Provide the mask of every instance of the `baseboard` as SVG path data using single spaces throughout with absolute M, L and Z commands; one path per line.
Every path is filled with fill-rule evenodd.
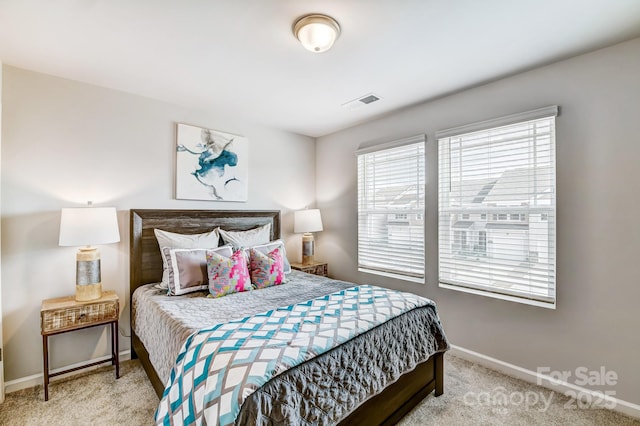
M 5 393 L 10 393 L 43 384 L 43 373 L 37 374 L 8 381 L 4 383 Z M 54 373 L 72 368 L 80 367 L 83 365 L 105 360 L 106 361 L 110 359 L 111 355 L 106 355 L 94 359 L 66 366 L 51 370 L 51 373 Z M 96 366 L 88 367 L 85 369 L 57 376 L 51 379 L 51 382 L 67 377 L 84 373 L 105 366 L 103 365 Z M 131 359 L 131 350 L 126 350 L 119 352 L 119 361 L 125 361 Z
M 588 396 L 594 401 L 601 400 L 603 396 L 601 392 L 594 391 L 565 381 L 560 381 L 550 376 L 529 370 L 458 346 L 451 345 L 450 354 L 470 361 L 533 384 L 539 385 L 557 392 L 564 394 L 570 392 L 573 394 Z M 636 404 L 610 396 L 604 396 L 605 402 L 611 402 L 613 406 L 612 410 L 636 418 L 640 418 L 640 405 Z

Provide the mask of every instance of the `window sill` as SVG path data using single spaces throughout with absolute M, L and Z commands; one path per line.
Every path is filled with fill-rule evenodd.
M 523 298 L 497 293 L 464 287 L 447 284 L 440 282 L 438 287 L 442 288 L 468 293 L 497 299 L 540 307 L 555 310 L 556 308 L 556 303 L 543 302 L 536 300 Z
M 425 279 L 423 278 L 413 277 L 396 273 L 392 273 L 363 268 L 358 268 L 358 271 L 370 274 L 382 276 L 395 279 L 412 282 L 421 284 L 425 284 Z

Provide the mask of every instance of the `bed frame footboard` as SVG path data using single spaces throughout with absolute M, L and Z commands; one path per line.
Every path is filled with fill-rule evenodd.
M 436 398 L 444 393 L 444 353 L 436 353 L 426 361 L 417 365 L 413 371 L 404 374 L 397 381 L 386 388 L 380 393 L 372 397 L 355 410 L 349 416 L 338 424 L 343 425 L 391 425 L 398 422 L 434 390 Z M 149 359 L 148 353 L 144 346 L 137 336 L 132 331 L 132 358 L 136 357 L 140 360 L 158 397 L 161 398 L 164 390 L 164 385 L 158 376 Z

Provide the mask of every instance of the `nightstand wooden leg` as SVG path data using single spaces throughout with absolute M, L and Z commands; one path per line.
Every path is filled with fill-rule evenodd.
M 49 397 L 48 393 L 49 377 L 48 354 L 48 336 L 43 335 L 43 346 L 44 380 L 44 398 L 47 402 Z
M 114 328 L 114 324 L 113 322 L 109 324 L 110 337 L 111 357 L 111 363 L 114 367 L 115 365 L 115 359 L 116 361 L 115 354 L 115 345 Z
M 116 371 L 116 379 L 118 379 L 120 375 L 119 374 L 119 346 L 118 342 L 119 338 L 118 333 L 118 321 L 115 321 L 112 326 L 112 335 L 113 339 L 112 346 L 114 352 L 113 356 L 114 356 Z

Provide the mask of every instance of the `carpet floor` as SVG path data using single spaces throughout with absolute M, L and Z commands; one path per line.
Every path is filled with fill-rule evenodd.
M 485 368 L 453 356 L 447 355 L 445 359 L 445 394 L 437 398 L 431 395 L 426 398 L 399 423 L 403 426 L 430 425 L 591 425 L 605 426 L 609 425 L 640 426 L 640 421 L 604 409 L 590 409 L 571 401 L 565 396 Z M 121 425 L 134 426 L 151 425 L 158 400 L 138 360 L 132 360 L 121 363 L 121 379 L 115 380 L 112 367 L 105 367 L 77 376 L 52 382 L 49 389 L 50 399 L 44 403 L 42 385 L 8 394 L 4 403 L 0 405 L 0 425 L 13 426 L 60 425 Z

